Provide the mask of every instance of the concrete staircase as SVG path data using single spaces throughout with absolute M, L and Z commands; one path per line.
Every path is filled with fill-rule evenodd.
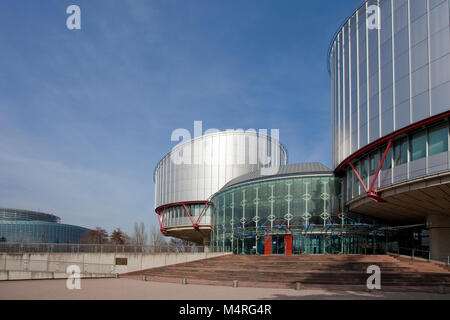
M 240 286 L 270 288 L 295 288 L 298 281 L 302 288 L 322 288 L 350 290 L 366 290 L 366 282 L 369 276 L 366 269 L 373 264 L 381 268 L 381 283 L 383 291 L 410 291 L 437 292 L 441 284 L 450 289 L 450 273 L 445 266 L 423 261 L 407 261 L 386 255 L 344 255 L 256 256 L 230 255 L 221 257 L 174 265 L 135 272 L 124 275 L 125 277 L 142 280 L 144 275 L 147 281 L 175 282 L 180 283 L 184 277 L 191 284 L 202 284 L 231 286 L 236 279 Z

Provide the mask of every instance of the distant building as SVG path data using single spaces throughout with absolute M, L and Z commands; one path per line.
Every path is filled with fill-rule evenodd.
M 17 243 L 78 243 L 80 239 L 88 229 L 82 227 L 60 223 L 60 218 L 54 215 L 45 213 L 25 210 L 12 209 L 4 208 L 0 208 L 0 242 Z

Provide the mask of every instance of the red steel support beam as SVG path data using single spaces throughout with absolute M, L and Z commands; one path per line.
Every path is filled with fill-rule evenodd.
M 198 229 L 198 225 L 195 223 L 194 222 L 191 215 L 190 214 L 185 204 L 183 202 L 183 207 L 184 207 L 193 225 L 195 229 Z
M 164 208 L 162 219 L 163 220 L 161 220 L 160 214 L 158 210 L 156 211 L 158 216 L 158 221 L 160 226 L 160 230 L 162 233 L 166 233 L 167 230 L 166 229 L 163 224 L 164 223 L 164 219 L 166 208 Z
M 197 227 L 198 225 L 198 224 L 205 210 L 209 204 L 209 202 L 206 202 L 204 206 L 202 211 L 201 212 L 201 213 L 196 222 Z
M 369 188 L 370 189 L 368 189 L 363 180 L 357 171 L 352 162 L 349 162 L 349 166 L 351 167 L 355 174 L 358 178 L 366 193 L 371 199 L 377 202 L 385 202 L 381 197 L 377 190 L 374 187 L 387 156 L 392 144 L 392 140 L 390 140 L 378 168 L 373 180 Z
M 165 230 L 164 223 L 166 209 L 165 207 L 163 211 L 162 221 L 162 223 L 161 221 L 164 230 Z
M 373 189 L 378 178 L 379 174 L 386 159 L 388 153 L 390 149 L 392 144 L 392 140 L 389 140 L 389 142 L 382 159 L 380 163 L 371 185 L 369 189 L 369 192 L 371 192 L 375 190 Z
M 366 186 L 364 182 L 357 171 L 352 162 L 349 163 L 349 164 L 352 169 L 362 185 L 366 193 L 370 192 L 369 191 Z
M 158 222 L 160 226 L 160 230 L 162 230 L 162 226 L 160 218 L 160 214 L 158 210 L 156 212 L 158 216 Z

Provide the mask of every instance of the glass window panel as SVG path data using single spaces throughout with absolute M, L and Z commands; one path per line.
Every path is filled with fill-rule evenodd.
M 369 96 L 372 97 L 376 94 L 380 93 L 379 92 L 379 85 L 378 72 L 375 73 L 375 74 L 370 77 L 369 86 Z
M 443 1 L 440 5 L 432 9 L 430 13 L 430 33 L 433 34 L 449 25 L 449 14 L 448 1 Z
M 411 50 L 411 67 L 412 71 L 414 71 L 423 66 L 428 65 L 428 42 L 429 41 L 425 40 L 420 43 L 414 46 Z
M 382 15 L 382 20 L 380 34 L 380 43 L 385 44 L 383 43 L 392 42 L 392 21 L 390 17 L 386 17 Z
M 404 138 L 399 141 L 397 141 L 394 145 L 394 162 L 396 166 L 399 166 L 403 164 L 407 163 L 407 140 L 408 139 Z
M 450 45 L 449 36 L 450 38 L 449 32 L 449 28 L 445 28 L 431 36 L 430 39 L 430 55 L 431 61 L 433 61 L 441 57 L 450 52 Z
M 380 2 L 380 7 L 382 18 L 383 20 L 383 18 L 387 19 L 392 13 L 392 0 L 383 0 L 381 1 Z
M 378 168 L 380 160 L 379 155 L 379 151 L 375 151 L 377 152 L 373 152 L 370 156 L 370 176 L 376 175 L 375 174 Z
M 406 126 L 410 124 L 410 101 L 408 100 L 403 103 L 396 106 L 395 111 L 395 129 L 397 130 Z
M 401 30 L 394 35 L 395 43 L 395 56 L 397 57 L 408 51 L 409 45 L 409 35 L 408 28 L 406 27 Z
M 396 103 L 397 105 L 401 103 L 410 98 L 410 83 L 409 76 L 407 76 L 397 82 L 396 85 Z
M 380 138 L 379 129 L 379 118 L 378 116 L 373 118 L 370 121 L 370 142 L 372 142 Z
M 450 92 L 450 82 L 448 82 L 440 86 L 433 88 L 431 93 L 432 103 L 432 115 L 435 115 L 441 113 L 450 109 L 450 98 L 449 100 Z
M 429 91 L 428 91 L 416 96 L 412 99 L 412 114 L 413 122 L 416 122 L 424 119 L 430 115 L 429 98 Z
M 432 87 L 435 87 L 440 85 L 446 82 L 450 81 L 450 54 L 444 57 L 433 62 L 432 61 L 431 68 L 431 81 Z
M 395 75 L 397 80 L 402 78 L 407 75 L 408 75 L 409 71 L 409 53 L 408 51 L 403 54 L 399 56 L 395 59 Z
M 426 66 L 412 73 L 412 90 L 411 95 L 414 97 L 428 90 L 429 88 L 429 83 L 428 78 L 429 80 L 428 74 L 429 76 L 428 67 Z
M 393 81 L 393 66 L 392 61 L 391 61 L 386 64 L 386 65 L 382 67 L 381 72 L 381 85 L 382 89 L 386 88 L 387 87 L 392 87 Z
M 395 32 L 397 32 L 407 26 L 408 20 L 408 6 L 407 1 L 402 1 L 396 0 L 398 1 L 394 1 L 395 8 L 396 7 L 401 5 L 401 7 L 397 7 L 399 8 L 394 11 L 394 18 Z M 400 4 L 400 2 L 404 2 L 404 5 Z
M 425 0 L 410 0 L 411 16 L 411 21 L 413 21 L 426 14 L 427 10 L 427 1 Z
M 411 24 L 411 46 L 413 46 L 424 40 L 426 40 L 428 35 L 428 20 L 426 15 L 423 16 L 423 17 L 416 21 Z
M 427 132 L 423 131 L 416 134 L 412 135 L 410 141 L 411 161 L 413 161 L 426 157 L 426 133 Z
M 385 161 L 382 166 L 382 170 L 392 169 L 392 149 L 393 151 L 392 145 L 388 152 L 386 157 Z M 381 156 L 384 156 L 384 152 L 386 151 L 387 145 L 384 145 L 381 149 Z
M 386 41 L 388 42 L 383 43 L 380 48 L 381 66 L 383 66 L 392 61 L 392 42 L 390 41 Z
M 429 156 L 430 156 L 444 152 L 448 152 L 448 126 L 446 125 L 436 127 L 432 128 L 429 129 L 428 137 L 429 151 Z
M 360 147 L 367 145 L 368 137 L 368 131 L 367 124 L 363 124 L 365 125 L 361 125 L 360 130 Z
M 389 109 L 385 112 L 382 113 L 382 117 L 381 128 L 382 132 L 380 133 L 383 135 L 385 135 L 392 132 L 393 130 L 393 108 Z
M 381 97 L 381 111 L 384 112 L 388 111 L 388 110 L 392 109 L 393 105 L 393 88 L 391 85 L 390 87 L 386 87 L 386 88 L 382 90 Z

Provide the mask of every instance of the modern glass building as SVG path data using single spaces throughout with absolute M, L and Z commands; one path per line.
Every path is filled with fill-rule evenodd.
M 333 165 L 337 176 L 344 178 L 344 203 L 348 211 L 376 217 L 394 225 L 423 224 L 422 228 L 430 231 L 430 244 L 433 258 L 450 252 L 450 167 L 449 144 L 450 90 L 450 17 L 449 0 L 370 0 L 364 2 L 346 19 L 334 36 L 329 49 L 328 64 L 331 79 L 333 150 Z M 378 11 L 379 28 L 373 28 L 370 22 Z
M 289 253 L 350 253 L 383 252 L 387 247 L 430 250 L 432 259 L 443 259 L 450 251 L 450 19 L 450 0 L 366 0 L 344 20 L 332 38 L 327 57 L 328 70 L 331 78 L 332 130 L 332 170 L 318 164 L 282 165 L 280 172 L 269 175 L 259 175 L 256 168 L 248 167 L 240 171 L 233 168 L 190 167 L 191 175 L 177 174 L 160 164 L 156 175 L 157 207 L 184 197 L 162 200 L 175 194 L 190 194 L 192 200 L 202 200 L 203 209 L 184 207 L 184 213 L 193 210 L 201 216 L 206 211 L 212 225 L 211 241 L 214 245 L 231 247 L 235 253 L 256 254 Z M 196 183 L 197 179 L 208 178 L 210 173 L 219 175 L 208 184 Z M 220 143 L 221 154 L 225 159 L 235 153 Z M 201 199 L 195 196 L 199 190 L 203 193 Z M 172 221 L 179 221 L 180 210 Z M 176 192 L 182 184 L 185 191 Z
M 342 179 L 336 178 L 330 169 L 319 163 L 307 163 L 283 166 L 277 174 L 272 176 L 263 176 L 256 172 L 245 175 L 231 181 L 221 190 L 212 197 L 212 203 L 214 208 L 212 242 L 216 246 L 231 247 L 233 252 L 239 254 L 315 254 L 360 253 L 364 251 L 364 244 L 371 248 L 371 254 L 378 241 L 381 251 L 384 241 L 384 233 L 375 231 L 379 225 L 374 220 L 344 213 Z
M 32 211 L 14 209 L 0 208 L 0 242 L 19 243 L 77 243 L 83 235 L 88 229 L 82 227 L 71 225 L 61 224 L 59 217 L 50 214 Z

